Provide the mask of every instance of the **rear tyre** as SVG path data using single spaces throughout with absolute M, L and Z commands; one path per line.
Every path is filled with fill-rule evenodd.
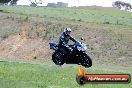
M 52 58 L 53 62 L 57 65 L 63 65 L 65 61 L 63 60 L 63 56 L 64 56 L 62 53 L 58 52 L 54 52 L 52 56 Z
M 92 66 L 92 59 L 86 54 L 82 56 L 81 63 L 82 66 L 87 67 L 87 68 Z

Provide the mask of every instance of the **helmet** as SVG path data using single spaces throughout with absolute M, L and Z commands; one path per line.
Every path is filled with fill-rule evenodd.
M 64 28 L 64 32 L 71 32 L 71 29 L 69 28 Z

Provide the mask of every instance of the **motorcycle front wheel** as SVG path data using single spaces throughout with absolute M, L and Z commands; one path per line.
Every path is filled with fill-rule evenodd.
M 92 65 L 92 59 L 86 54 L 85 53 L 82 57 L 81 61 L 81 65 L 85 67 L 91 67 Z
M 52 56 L 52 58 L 53 62 L 57 65 L 63 65 L 65 61 L 63 60 L 63 56 L 64 57 L 62 53 L 58 52 L 54 52 Z

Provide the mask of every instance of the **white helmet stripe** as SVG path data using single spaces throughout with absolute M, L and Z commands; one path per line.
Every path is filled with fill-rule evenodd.
M 71 32 L 71 29 L 69 28 L 64 28 L 64 32 Z

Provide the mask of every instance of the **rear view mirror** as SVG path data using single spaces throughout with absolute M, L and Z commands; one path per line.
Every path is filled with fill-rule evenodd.
M 84 40 L 83 36 L 82 38 L 81 36 L 81 40 Z
M 81 36 L 81 40 L 85 40 L 84 41 L 86 40 L 82 37 Z

